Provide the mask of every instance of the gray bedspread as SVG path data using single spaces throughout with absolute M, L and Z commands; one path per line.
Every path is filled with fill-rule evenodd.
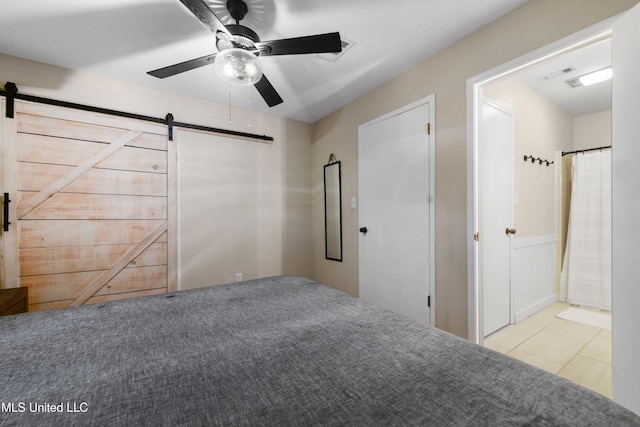
M 144 298 L 0 318 L 0 425 L 190 426 L 195 425 L 301 426 L 322 425 L 408 426 L 413 425 L 444 426 L 556 425 L 599 426 L 640 425 L 640 418 L 611 401 L 565 380 L 433 328 L 426 327 L 306 279 L 284 276 Z

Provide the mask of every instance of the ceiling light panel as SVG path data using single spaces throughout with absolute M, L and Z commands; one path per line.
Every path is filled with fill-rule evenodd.
M 577 87 L 588 86 L 602 82 L 610 80 L 612 77 L 612 67 L 608 67 L 578 77 L 567 81 L 568 84 L 573 87 Z

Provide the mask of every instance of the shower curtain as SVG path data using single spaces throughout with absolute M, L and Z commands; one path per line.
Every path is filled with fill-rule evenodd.
M 561 300 L 571 304 L 604 310 L 611 310 L 611 235 L 611 149 L 577 154 L 573 158 L 572 187 L 567 240 L 561 277 Z

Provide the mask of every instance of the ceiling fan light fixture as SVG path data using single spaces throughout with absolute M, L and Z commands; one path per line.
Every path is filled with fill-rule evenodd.
M 214 67 L 218 76 L 226 82 L 239 86 L 247 86 L 255 84 L 261 79 L 263 74 L 262 67 L 258 58 L 255 54 L 244 49 L 238 48 L 232 48 L 224 50 L 216 55 Z

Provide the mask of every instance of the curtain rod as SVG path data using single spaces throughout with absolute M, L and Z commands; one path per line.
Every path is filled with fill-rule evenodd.
M 167 114 L 167 118 L 159 118 L 116 110 L 98 107 L 41 97 L 18 93 L 18 88 L 14 83 L 8 82 L 4 85 L 5 91 L 0 90 L 0 96 L 7 97 L 6 117 L 13 118 L 14 112 L 14 105 L 13 101 L 17 99 L 32 102 L 98 113 L 134 119 L 167 125 L 169 129 L 169 139 L 173 141 L 173 126 L 219 134 L 227 136 L 264 141 L 274 141 L 273 137 L 265 135 L 261 135 L 225 129 L 216 128 L 200 125 L 174 121 L 171 113 Z
M 581 153 L 591 151 L 601 150 L 611 148 L 611 146 L 601 146 L 603 147 L 592 148 L 588 149 L 578 150 L 566 152 L 562 151 L 562 156 L 568 155 L 571 154 Z

